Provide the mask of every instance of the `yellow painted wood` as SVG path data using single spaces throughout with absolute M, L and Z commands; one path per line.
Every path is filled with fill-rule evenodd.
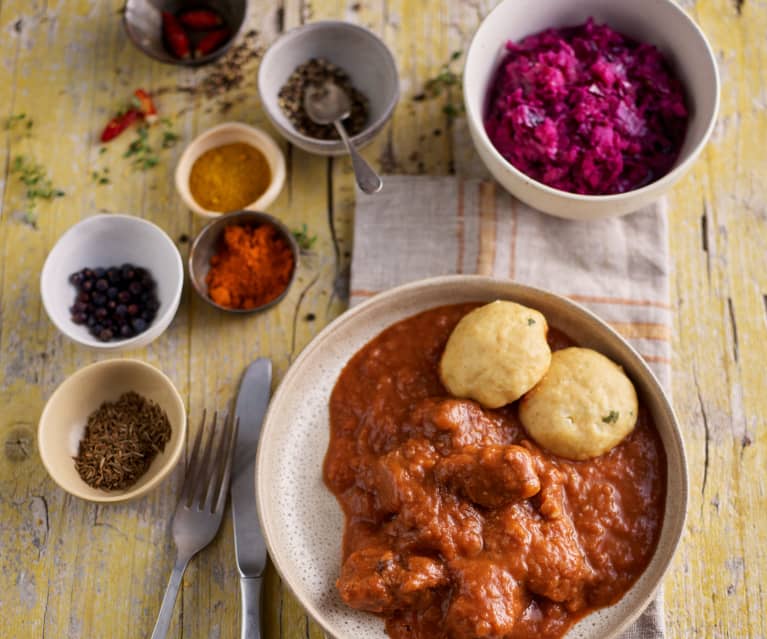
M 173 559 L 169 528 L 183 469 L 145 499 L 127 505 L 98 507 L 67 496 L 47 477 L 36 450 L 35 426 L 46 398 L 67 375 L 89 362 L 105 358 L 64 341 L 48 321 L 39 299 L 38 274 L 46 254 L 61 233 L 82 217 L 102 210 L 140 215 L 161 225 L 176 240 L 202 226 L 181 204 L 172 185 L 172 171 L 184 142 L 206 128 L 224 120 L 239 120 L 270 129 L 259 106 L 255 83 L 258 59 L 246 63 L 247 84 L 228 96 L 213 99 L 168 89 L 200 83 L 210 70 L 186 70 L 154 63 L 135 50 L 123 35 L 118 2 L 1 0 L 0 5 L 0 119 L 23 112 L 36 121 L 28 136 L 17 127 L 0 131 L 0 438 L 0 637 L 142 637 L 150 634 Z M 666 583 L 666 618 L 670 637 L 767 637 L 767 573 L 767 401 L 764 386 L 767 345 L 767 206 L 764 186 L 767 182 L 767 78 L 767 5 L 761 0 L 687 0 L 682 3 L 712 39 L 723 75 L 722 113 L 715 135 L 694 170 L 672 193 L 670 216 L 674 323 L 673 394 L 688 449 L 692 494 L 686 534 Z M 290 167 L 286 189 L 271 210 L 291 227 L 305 223 L 318 240 L 311 253 L 302 257 L 297 284 L 281 305 L 261 315 L 235 319 L 215 312 L 187 288 L 178 315 L 168 332 L 147 348 L 130 353 L 163 368 L 177 384 L 190 412 L 190 436 L 197 431 L 201 409 L 226 409 L 244 365 L 258 355 L 272 356 L 278 379 L 301 348 L 346 306 L 343 295 L 352 244 L 354 190 L 349 161 L 312 157 L 283 143 Z M 465 50 L 476 24 L 495 3 L 388 0 L 251 1 L 247 27 L 259 30 L 258 43 L 265 47 L 284 29 L 315 19 L 342 18 L 365 25 L 383 37 L 396 53 L 402 78 L 402 99 L 390 125 L 365 152 L 366 157 L 384 170 L 410 173 L 481 172 L 460 118 L 450 123 L 441 109 L 456 96 L 414 102 L 413 98 L 455 50 Z M 215 542 L 191 563 L 176 609 L 170 637 L 237 637 L 240 610 L 229 521 Z M 131 137 L 115 140 L 101 156 L 96 139 L 105 121 L 138 86 L 163 92 L 158 101 L 161 112 L 171 116 L 183 143 L 162 153 L 162 164 L 146 174 L 127 169 L 121 154 Z M 295 639 L 322 636 L 271 568 L 265 587 L 265 637 Z M 39 205 L 37 230 L 20 221 L 24 191 L 8 171 L 10 160 L 20 153 L 42 162 L 66 197 Z M 113 184 L 95 185 L 89 174 L 110 166 Z M 178 242 L 185 257 L 189 244 Z

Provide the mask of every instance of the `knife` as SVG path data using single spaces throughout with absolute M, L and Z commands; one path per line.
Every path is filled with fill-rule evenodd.
M 257 516 L 255 489 L 255 460 L 262 422 L 269 402 L 272 372 L 271 361 L 267 358 L 259 358 L 249 365 L 242 377 L 235 405 L 235 417 L 239 422 L 235 447 L 233 471 L 230 489 L 231 493 L 236 557 L 240 578 L 241 600 L 241 639 L 260 639 L 260 605 L 262 581 L 267 559 L 267 552 Z

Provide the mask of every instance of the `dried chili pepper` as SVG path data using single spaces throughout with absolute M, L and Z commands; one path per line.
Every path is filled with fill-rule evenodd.
M 187 59 L 190 55 L 190 47 L 189 38 L 176 17 L 167 11 L 163 11 L 162 16 L 163 34 L 166 45 L 174 56 L 181 59 Z
M 192 9 L 181 12 L 178 16 L 178 19 L 181 24 L 189 29 L 206 31 L 207 30 L 215 29 L 223 25 L 223 21 L 220 15 L 215 11 L 211 9 Z
M 223 28 L 209 33 L 199 41 L 195 49 L 195 57 L 198 58 L 209 54 L 217 49 L 228 40 L 230 33 L 229 29 Z
M 139 88 L 134 91 L 135 104 L 148 124 L 153 124 L 158 119 L 157 110 L 150 94 Z
M 116 116 L 109 121 L 103 131 L 100 138 L 102 142 L 108 142 L 116 137 L 134 123 L 140 119 L 141 114 L 137 109 L 131 108 L 126 111 Z

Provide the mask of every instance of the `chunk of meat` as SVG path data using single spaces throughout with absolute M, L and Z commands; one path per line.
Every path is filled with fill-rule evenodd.
M 526 607 L 526 598 L 520 585 L 508 571 L 489 559 L 466 560 L 462 559 L 449 564 L 452 576 L 456 584 L 445 618 L 445 627 L 451 639 L 483 638 L 490 639 L 499 639 L 511 633 L 518 619 Z
M 360 473 L 360 479 L 376 495 L 379 509 L 388 514 L 399 512 L 404 504 L 417 502 L 428 488 L 431 477 L 431 471 L 439 458 L 433 446 L 428 441 L 412 439 L 378 459 L 370 467 L 370 471 L 366 476 Z
M 430 441 L 442 455 L 447 455 L 467 446 L 501 444 L 510 444 L 514 438 L 515 431 L 500 415 L 483 409 L 478 403 L 470 400 L 448 399 L 432 399 L 421 400 L 412 410 L 401 428 L 402 432 L 413 438 L 423 437 Z
M 420 608 L 428 606 L 433 597 L 435 589 L 448 584 L 448 576 L 443 564 L 427 557 L 411 555 L 404 558 L 393 550 L 378 546 L 357 550 L 347 558 L 343 565 L 341 575 L 336 585 L 342 599 L 351 607 L 375 613 L 387 613 L 406 608 Z
M 439 457 L 431 443 L 424 439 L 411 439 L 396 449 L 377 459 L 366 472 L 360 473 L 358 483 L 375 496 L 376 509 L 380 514 L 390 516 L 390 520 L 383 526 L 387 534 L 397 538 L 398 548 L 422 551 L 437 551 L 447 558 L 452 558 L 460 554 L 471 556 L 480 552 L 483 546 L 482 535 L 482 519 L 474 508 L 451 494 L 440 491 L 434 480 L 432 470 Z
M 529 498 L 538 493 L 540 489 L 540 482 L 535 470 L 533 458 L 527 449 L 513 445 L 508 446 L 493 445 L 484 447 L 466 447 L 462 452 L 447 456 L 438 461 L 434 468 L 435 479 L 449 490 L 462 494 L 473 502 L 487 508 L 498 508 L 510 502 Z
M 555 602 L 565 603 L 569 610 L 578 610 L 585 605 L 586 590 L 595 580 L 595 572 L 589 563 L 573 523 L 564 505 L 563 475 L 549 466 L 548 471 L 540 475 L 542 489 L 533 501 L 538 502 L 537 508 L 529 501 L 514 503 L 498 512 L 486 529 L 486 546 L 492 552 L 505 550 L 513 559 L 510 565 L 511 572 L 525 584 L 530 591 L 548 598 Z
M 453 495 L 440 493 L 436 485 L 432 485 L 420 501 L 404 503 L 398 514 L 383 526 L 383 532 L 388 536 L 396 539 L 397 548 L 410 552 L 436 551 L 448 560 L 460 556 L 474 557 L 483 550 L 483 520 L 479 513 L 469 504 Z

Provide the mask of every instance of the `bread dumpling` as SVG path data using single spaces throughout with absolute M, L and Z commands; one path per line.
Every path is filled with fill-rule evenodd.
M 456 397 L 473 399 L 487 408 L 498 408 L 516 400 L 533 387 L 543 376 L 550 364 L 551 352 L 547 342 L 548 325 L 544 316 L 538 311 L 510 301 L 495 301 L 470 312 L 459 321 L 449 338 L 442 356 L 439 369 L 441 380 L 449 392 Z
M 519 417 L 525 429 L 533 440 L 554 454 L 574 460 L 583 460 L 604 454 L 619 444 L 634 428 L 637 420 L 638 404 L 635 388 L 620 366 L 596 351 L 586 348 L 571 347 L 553 352 L 549 370 L 540 382 L 519 403 Z

